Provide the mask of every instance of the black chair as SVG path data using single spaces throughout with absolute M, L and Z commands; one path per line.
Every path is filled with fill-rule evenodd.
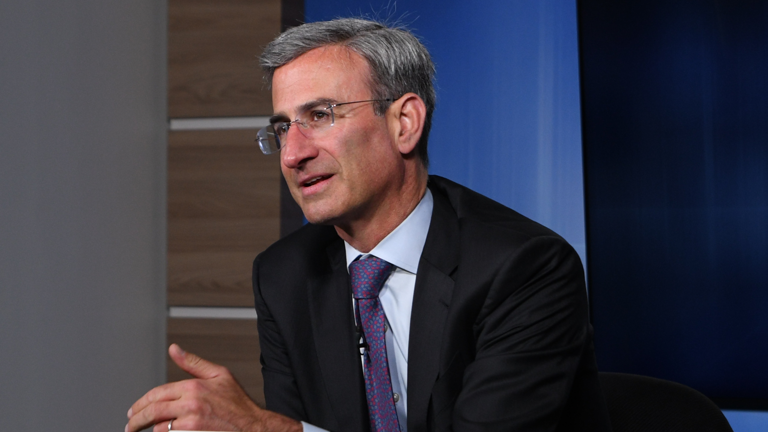
M 605 396 L 613 432 L 733 432 L 727 420 L 718 407 L 708 398 L 692 388 L 673 382 L 649 377 L 629 374 L 599 372 L 602 390 Z

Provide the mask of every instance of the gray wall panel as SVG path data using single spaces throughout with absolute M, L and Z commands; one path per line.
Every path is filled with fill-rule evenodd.
M 149 388 L 164 381 L 165 307 L 166 35 L 166 5 L 164 1 L 107 2 L 94 0 L 53 1 L 11 0 L 0 4 L 0 315 L 0 415 L 3 430 L 46 430 L 65 431 L 122 430 L 129 405 Z

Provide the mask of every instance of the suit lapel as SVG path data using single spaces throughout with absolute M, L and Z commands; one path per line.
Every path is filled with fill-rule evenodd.
M 434 206 L 429 230 L 418 268 L 410 325 L 409 357 L 408 364 L 408 431 L 417 432 L 426 430 L 428 409 L 432 390 L 439 371 L 443 331 L 453 291 L 454 282 L 451 276 L 456 268 L 459 254 L 459 224 L 455 213 L 445 197 L 433 189 Z
M 328 250 L 331 271 L 309 281 L 308 290 L 312 327 L 319 364 L 330 401 L 341 430 L 368 430 L 367 409 L 361 363 L 354 330 L 354 318 L 352 312 L 351 290 L 345 263 L 343 243 L 340 239 L 332 243 Z

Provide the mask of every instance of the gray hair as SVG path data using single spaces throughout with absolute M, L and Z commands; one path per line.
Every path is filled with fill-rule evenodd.
M 275 70 L 313 49 L 330 45 L 338 45 L 346 47 L 365 58 L 372 71 L 371 87 L 372 97 L 376 99 L 395 99 L 409 92 L 416 93 L 425 103 L 427 112 L 423 133 L 417 145 L 417 153 L 425 167 L 428 166 L 427 144 L 436 97 L 433 83 L 435 68 L 427 49 L 413 34 L 402 28 L 389 27 L 381 23 L 362 19 L 347 18 L 329 21 L 309 23 L 294 27 L 281 34 L 267 46 L 260 58 L 260 63 L 265 73 L 266 81 L 270 86 Z M 376 115 L 383 115 L 391 102 L 380 102 L 373 105 Z

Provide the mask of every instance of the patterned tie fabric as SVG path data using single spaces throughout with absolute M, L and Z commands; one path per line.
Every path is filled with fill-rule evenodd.
M 386 318 L 378 297 L 379 292 L 384 282 L 388 277 L 393 267 L 390 263 L 370 255 L 367 259 L 360 259 L 353 262 L 349 267 L 354 298 L 356 299 L 356 311 L 361 323 L 365 340 L 368 346 L 364 353 L 366 391 L 372 432 L 395 432 L 400 430 L 394 399 L 387 357 L 385 333 Z

